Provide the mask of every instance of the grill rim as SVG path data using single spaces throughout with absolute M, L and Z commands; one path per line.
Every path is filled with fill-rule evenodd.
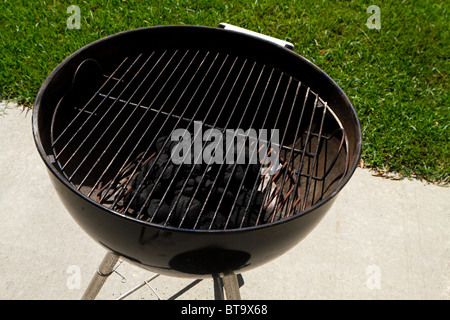
M 338 84 L 326 73 L 316 65 L 306 58 L 288 48 L 282 47 L 267 40 L 250 35 L 231 30 L 219 28 L 202 26 L 176 25 L 165 25 L 163 26 L 155 26 L 123 31 L 97 40 L 82 47 L 71 54 L 55 67 L 44 81 L 39 90 L 33 107 L 32 118 L 32 129 L 35 142 L 37 149 L 46 166 L 57 179 L 72 192 L 79 197 L 100 209 L 116 216 L 138 224 L 156 228 L 164 231 L 208 234 L 215 233 L 237 233 L 263 229 L 289 222 L 302 217 L 313 212 L 334 198 L 348 182 L 353 175 L 359 162 L 362 152 L 362 133 L 360 123 L 355 109 L 349 98 Z M 310 68 L 317 72 L 319 76 L 330 82 L 337 92 L 348 106 L 347 110 L 348 114 L 355 126 L 355 150 L 357 153 L 354 157 L 355 161 L 349 163 L 346 174 L 330 194 L 306 210 L 298 212 L 289 217 L 276 221 L 255 226 L 230 229 L 213 229 L 209 230 L 197 229 L 180 228 L 158 224 L 137 219 L 118 212 L 104 206 L 93 200 L 74 188 L 72 184 L 67 181 L 52 163 L 51 156 L 47 155 L 43 146 L 39 129 L 39 121 L 38 116 L 43 97 L 52 82 L 66 65 L 79 56 L 84 54 L 88 50 L 95 47 L 100 43 L 117 40 L 117 38 L 124 37 L 135 32 L 144 32 L 149 29 L 156 31 L 169 28 L 176 29 L 194 29 L 212 30 L 229 33 L 233 36 L 260 42 L 265 46 L 270 46 L 282 51 L 286 54 L 292 55 L 295 59 L 299 59 Z

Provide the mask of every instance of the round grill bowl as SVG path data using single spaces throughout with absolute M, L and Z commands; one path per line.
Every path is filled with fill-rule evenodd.
M 165 275 L 198 278 L 231 271 L 242 271 L 259 266 L 283 254 L 309 234 L 330 208 L 336 196 L 350 178 L 358 163 L 361 150 L 361 130 L 355 110 L 346 95 L 330 77 L 309 61 L 292 51 L 271 42 L 249 35 L 217 28 L 193 26 L 161 26 L 127 31 L 104 38 L 88 45 L 73 53 L 54 69 L 43 84 L 37 96 L 33 110 L 33 131 L 37 148 L 48 170 L 52 182 L 60 198 L 71 215 L 87 234 L 107 249 L 145 268 Z M 306 182 L 299 190 L 311 189 L 311 195 L 320 194 L 306 206 L 281 220 L 240 228 L 204 230 L 164 225 L 142 220 L 107 207 L 86 194 L 78 185 L 83 176 L 95 164 L 91 163 L 70 181 L 70 165 L 63 168 L 64 158 L 57 155 L 62 151 L 55 146 L 55 139 L 67 126 L 97 88 L 110 76 L 121 85 L 120 75 L 111 76 L 119 64 L 128 56 L 130 61 L 141 54 L 149 58 L 152 52 L 168 52 L 167 56 L 188 52 L 185 67 L 187 71 L 189 61 L 226 61 L 214 58 L 227 56 L 228 61 L 245 61 L 250 68 L 242 67 L 242 78 L 260 68 L 263 81 L 279 76 L 288 89 L 298 87 L 303 93 L 305 88 L 312 93 L 312 97 L 320 97 L 320 108 L 326 106 L 329 114 L 319 127 L 323 136 L 332 136 L 338 127 L 342 133 L 328 145 L 320 145 L 320 154 L 314 162 L 324 163 L 323 178 L 308 184 L 308 177 L 304 177 Z M 300 107 L 282 109 L 279 105 L 278 121 L 269 119 L 264 128 L 278 128 L 286 145 L 297 147 L 294 137 L 297 127 L 296 121 L 290 120 L 289 114 L 299 114 L 303 101 L 298 101 Z M 231 98 L 239 105 L 238 110 L 229 113 L 227 128 L 261 128 L 264 116 L 253 118 L 244 115 L 241 98 L 237 95 Z M 214 71 L 204 76 L 208 84 L 212 83 L 212 76 L 232 68 L 232 64 L 223 62 L 224 69 Z M 187 109 L 188 117 L 193 115 L 194 106 L 187 106 L 187 97 L 184 103 L 185 108 L 175 109 L 175 115 Z M 209 99 L 211 116 L 218 118 L 219 107 L 214 107 Z M 274 104 L 281 104 L 283 95 L 272 93 Z M 263 95 L 263 90 L 258 89 L 247 96 L 257 98 Z M 67 150 L 70 155 L 74 155 L 80 140 Z M 255 114 L 256 103 L 249 103 L 248 114 Z M 202 94 L 191 92 L 197 96 L 193 105 L 200 105 Z M 237 74 L 232 74 L 227 78 L 222 79 L 222 83 L 238 78 Z M 334 157 L 329 153 L 339 148 L 339 156 Z M 300 135 L 307 133 L 303 123 L 300 127 Z M 139 68 L 128 65 L 128 69 L 136 73 Z M 74 129 L 67 136 L 76 136 L 78 129 Z M 269 89 L 264 100 L 271 101 Z M 85 111 L 96 115 L 100 110 Z M 267 103 L 262 106 L 262 110 L 269 108 Z M 88 180 L 85 185 L 91 186 L 93 182 Z M 238 82 L 237 86 L 245 86 L 244 82 Z M 315 170 L 313 176 L 322 175 Z M 256 81 L 257 77 L 250 79 L 250 83 Z M 104 156 L 114 158 L 114 153 Z M 311 114 L 311 110 L 305 110 L 305 114 Z M 115 119 L 109 119 L 107 123 L 113 123 Z M 327 171 L 338 172 L 334 176 Z M 167 92 L 161 87 L 159 92 Z M 329 160 L 319 160 L 328 156 Z M 224 92 L 232 91 L 231 87 Z

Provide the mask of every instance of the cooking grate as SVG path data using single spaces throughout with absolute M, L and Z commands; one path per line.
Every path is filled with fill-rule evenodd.
M 308 87 L 290 75 L 258 60 L 229 53 L 201 50 L 175 49 L 136 54 L 103 65 L 92 59 L 83 60 L 73 78 L 71 90 L 61 98 L 53 115 L 51 130 L 51 138 L 54 160 L 65 177 L 75 188 L 86 196 L 112 210 L 139 220 L 180 228 L 212 230 L 242 228 L 274 222 L 306 210 L 327 196 L 345 175 L 349 165 L 346 133 L 331 107 Z M 170 138 L 176 129 L 184 129 L 191 134 L 191 151 L 201 144 L 202 152 L 210 145 L 199 132 L 217 128 L 225 137 L 226 130 L 243 128 L 244 134 L 236 136 L 247 148 L 229 150 L 236 160 L 219 164 L 198 163 L 198 159 L 191 159 L 191 164 L 176 165 L 168 158 L 174 143 Z M 244 153 L 248 161 L 253 142 L 246 129 L 265 130 L 270 133 L 260 146 L 265 152 L 263 157 L 277 156 L 280 164 L 275 166 L 237 162 L 237 158 Z M 273 143 L 272 129 L 278 129 L 279 139 Z

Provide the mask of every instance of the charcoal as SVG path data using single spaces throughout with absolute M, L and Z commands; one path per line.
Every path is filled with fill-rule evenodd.
M 219 211 L 216 215 L 214 211 L 209 211 L 209 212 L 203 215 L 202 215 L 198 228 L 202 230 L 206 230 L 210 229 L 211 223 L 212 221 L 212 225 L 211 229 L 223 229 L 225 226 L 227 218 L 226 215 L 225 215 L 220 212 Z
M 254 192 L 253 197 L 251 190 L 243 190 L 239 195 L 236 200 L 235 207 L 229 221 L 228 228 L 239 228 L 242 222 L 243 227 L 256 225 L 256 221 L 259 214 L 259 209 L 261 208 L 263 201 L 263 194 L 259 191 Z
M 135 209 L 137 208 L 141 208 L 145 203 L 150 193 L 151 192 L 152 192 L 152 196 L 159 197 L 162 193 L 162 185 L 161 183 L 157 183 L 155 188 L 155 182 L 151 182 L 147 185 L 140 189 L 143 190 L 136 196 L 132 200 L 134 192 L 133 194 L 133 192 L 128 193 L 125 197 L 125 202 L 128 203 L 131 201 L 130 207 Z M 138 187 L 139 183 L 135 181 L 135 182 L 132 183 L 132 187 Z
M 245 164 L 227 164 L 223 165 L 215 164 L 184 164 L 176 165 L 170 161 L 172 147 L 178 142 L 167 141 L 169 137 L 159 137 L 155 143 L 157 156 L 150 159 L 132 179 L 130 185 L 133 190 L 123 200 L 134 210 L 143 211 L 145 220 L 177 227 L 188 228 L 209 229 L 236 228 L 255 225 L 263 200 L 262 193 L 255 190 L 251 192 L 258 184 L 260 165 L 248 164 L 249 155 L 247 146 L 245 152 Z M 136 189 L 138 189 L 138 195 L 132 199 Z M 199 218 L 202 207 L 204 211 Z M 221 204 L 218 209 L 217 206 L 220 200 Z M 236 147 L 234 151 L 237 160 Z M 147 208 L 142 207 L 147 203 Z M 229 214 L 233 207 L 233 213 Z
M 211 188 L 213 184 L 213 180 L 211 179 L 205 178 L 207 179 L 203 179 L 203 187 L 208 190 L 210 189 L 208 188 Z M 202 177 L 201 176 L 197 176 L 195 179 L 197 183 L 200 183 Z
M 164 167 L 161 167 L 160 171 L 161 173 L 159 176 L 161 181 L 170 181 L 172 178 L 175 171 L 174 169 L 174 165 L 168 165 L 166 169 L 164 171 Z
M 166 136 L 161 136 L 163 137 L 158 138 L 155 145 L 156 145 L 156 148 L 159 153 L 162 150 L 163 146 L 164 143 L 167 138 Z
M 158 153 L 162 152 L 160 153 L 171 156 L 170 155 L 172 148 L 179 142 L 174 141 L 170 141 L 170 139 L 166 136 L 161 136 L 163 137 L 158 138 L 155 144 Z M 169 141 L 165 142 L 167 140 L 169 140 Z
M 131 192 L 126 195 L 124 199 L 124 200 L 126 203 L 130 203 L 130 207 L 134 209 L 139 208 L 143 206 L 148 195 L 148 191 L 147 193 L 146 190 L 141 191 L 138 195 L 133 195 L 135 194 Z
M 196 185 L 196 182 L 194 178 L 191 178 L 186 181 L 185 180 L 181 180 L 175 183 L 175 190 L 179 192 L 182 190 L 183 193 L 183 194 L 188 196 L 193 194 L 195 185 Z M 185 186 L 183 190 L 182 189 L 183 187 L 184 186 Z
M 139 186 L 143 181 L 145 177 L 145 173 L 148 171 L 144 171 L 144 170 L 140 172 L 139 172 L 138 176 L 133 181 L 133 185 L 132 183 L 133 188 L 135 188 Z
M 192 203 L 189 207 L 189 203 L 191 202 L 191 197 L 185 196 L 182 195 L 179 200 L 175 207 L 175 216 L 174 218 L 176 222 L 183 220 L 182 226 L 182 227 L 187 228 L 191 228 L 194 226 L 198 216 L 202 207 L 202 203 L 196 199 L 193 199 Z M 172 206 L 175 205 L 176 197 L 173 201 Z M 184 220 L 183 218 L 184 214 L 185 215 Z
M 243 179 L 244 171 L 244 170 L 241 165 L 238 165 L 230 164 L 226 166 L 225 173 L 223 179 L 224 183 L 226 184 L 230 178 L 231 176 L 231 179 L 229 183 L 230 184 L 232 188 L 239 187 Z M 234 166 L 234 171 L 233 169 Z
M 277 221 L 281 219 L 283 214 L 282 210 L 278 210 L 275 214 L 276 215 L 273 215 L 273 211 L 269 210 L 268 209 L 265 213 L 264 220 L 265 222 L 272 221 Z M 276 203 L 276 201 L 272 201 L 275 203 Z
M 148 207 L 147 212 L 148 217 L 147 220 L 150 221 L 150 220 L 155 223 L 164 223 L 170 211 L 170 207 L 169 205 L 165 203 L 161 203 L 161 199 L 152 199 Z M 158 211 L 158 207 L 159 205 L 159 209 Z

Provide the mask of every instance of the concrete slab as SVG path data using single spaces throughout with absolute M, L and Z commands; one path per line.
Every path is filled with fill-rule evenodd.
M 242 299 L 450 299 L 450 219 L 449 188 L 437 186 L 418 181 L 395 181 L 374 177 L 370 171 L 359 169 L 338 197 L 333 207 L 319 225 L 307 238 L 281 257 L 261 267 L 244 273 L 245 284 L 241 289 Z M 86 235 L 71 218 L 54 192 L 43 163 L 34 145 L 31 128 L 31 113 L 21 110 L 14 105 L 0 104 L 0 299 L 80 299 L 106 251 Z M 212 279 L 199 281 L 161 276 L 131 295 L 126 299 L 214 299 Z M 97 298 L 102 299 L 115 299 L 150 277 L 152 273 L 124 261 L 109 278 Z

